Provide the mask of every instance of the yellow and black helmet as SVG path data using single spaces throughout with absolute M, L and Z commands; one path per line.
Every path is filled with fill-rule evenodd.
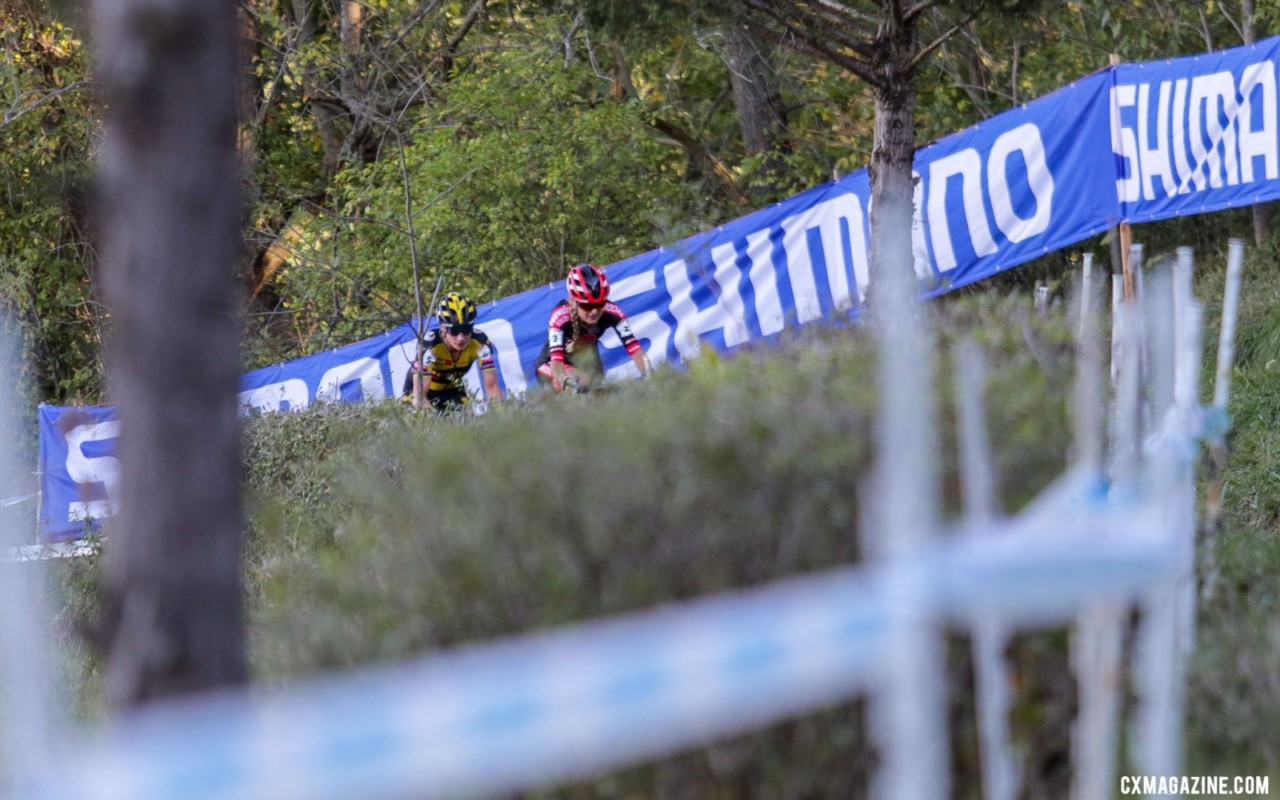
M 477 307 L 474 301 L 456 292 L 451 292 L 442 299 L 438 307 L 437 314 L 441 328 L 468 327 L 474 324 L 477 312 Z

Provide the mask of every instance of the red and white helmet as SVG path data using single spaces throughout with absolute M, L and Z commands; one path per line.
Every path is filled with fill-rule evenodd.
M 579 264 L 570 269 L 566 282 L 569 297 L 575 302 L 590 305 L 597 305 L 602 304 L 608 299 L 609 291 L 609 282 L 603 270 L 591 264 Z

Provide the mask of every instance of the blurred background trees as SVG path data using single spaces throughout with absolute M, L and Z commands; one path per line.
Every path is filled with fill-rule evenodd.
M 870 163 L 874 120 L 872 88 L 838 63 L 774 44 L 737 24 L 746 4 L 711 2 L 602 3 L 597 0 L 246 0 L 239 4 L 243 48 L 239 140 L 243 160 L 244 254 L 237 265 L 246 311 L 246 370 L 365 338 L 407 320 L 414 310 L 404 187 L 408 185 L 421 268 L 483 302 L 559 278 L 568 262 L 586 260 L 607 264 L 720 223 Z M 0 19 L 0 296 L 18 320 L 31 357 L 28 383 L 33 399 L 57 403 L 106 402 L 98 345 L 109 318 L 99 301 L 94 238 L 84 190 L 99 137 L 100 104 L 89 77 L 83 19 L 53 0 L 9 0 Z M 1237 45 L 1246 39 L 1250 14 L 1255 39 L 1280 31 L 1280 9 L 1243 0 L 1185 3 L 1070 0 L 1019 18 L 986 15 L 963 27 L 920 67 L 914 121 L 917 147 L 1104 67 L 1111 53 L 1136 61 Z M 1189 221 L 1201 230 L 1223 225 L 1224 214 Z M 1162 228 L 1154 225 L 1143 237 L 1158 247 Z M 1187 244 L 1187 222 L 1182 220 L 1178 244 Z
M 83 34 L 76 25 L 55 16 L 44 2 L 6 2 L 0 17 L 0 250 L 0 302 L 19 326 L 30 372 L 23 377 L 36 398 L 83 402 L 95 398 L 102 375 L 100 343 L 102 313 L 95 276 L 96 261 L 88 229 L 86 190 L 94 141 L 98 136 L 97 108 L 90 86 Z

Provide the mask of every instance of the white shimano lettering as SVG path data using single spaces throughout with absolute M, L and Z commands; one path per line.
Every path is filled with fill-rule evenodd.
M 507 392 L 519 394 L 527 389 L 528 381 L 524 372 L 515 338 L 514 330 L 510 322 L 504 319 L 488 319 L 478 324 L 489 340 L 494 360 Z
M 1043 141 L 1038 126 L 1028 123 L 1005 132 L 998 137 L 992 147 L 987 160 L 988 187 L 997 226 L 1011 242 L 1020 242 L 1047 230 L 1052 216 L 1054 181 L 1047 164 Z M 1035 202 L 1035 213 L 1028 218 L 1020 217 L 1014 207 L 1013 194 L 1008 183 L 1008 161 L 1014 153 L 1020 153 L 1025 164 L 1027 187 Z
M 725 328 L 724 334 L 727 347 L 744 342 L 751 338 L 745 322 L 745 311 L 740 284 L 746 277 L 745 271 L 739 269 L 737 251 L 734 244 L 723 244 L 711 249 L 711 262 L 715 265 L 714 278 L 719 289 L 718 304 L 722 306 L 734 325 Z
M 773 260 L 773 239 L 770 230 L 762 230 L 746 236 L 747 245 L 746 252 L 747 258 L 750 263 L 749 278 L 754 295 L 754 305 L 762 334 L 766 336 L 783 331 L 785 319 L 777 283 L 777 274 Z
M 112 487 L 117 483 L 120 469 L 118 459 L 112 456 L 87 457 L 83 451 L 82 444 L 119 438 L 120 423 L 118 419 L 99 423 L 76 426 L 66 433 L 68 452 L 66 463 L 66 470 L 72 481 L 78 484 L 104 483 Z
M 1196 165 L 1192 175 L 1198 190 L 1204 190 L 1206 178 L 1210 187 L 1221 188 L 1224 184 L 1224 168 L 1226 185 L 1238 184 L 1237 153 L 1235 138 L 1235 123 L 1238 113 L 1233 76 L 1228 71 L 1198 76 L 1191 80 L 1191 98 L 1189 128 L 1192 155 Z M 1228 121 L 1226 128 L 1222 124 L 1223 115 Z
M 1187 96 L 1189 81 L 1185 78 L 1174 81 L 1174 96 L 1172 110 L 1172 146 L 1178 184 L 1177 194 L 1186 194 L 1190 192 L 1189 184 L 1192 168 L 1188 157 L 1186 116 Z
M 362 358 L 331 368 L 320 378 L 315 398 L 320 401 L 343 402 L 343 387 L 358 381 L 361 394 L 360 401 L 375 401 L 385 399 L 388 395 L 379 360 L 372 358 Z
M 254 389 L 243 391 L 238 394 L 238 404 L 242 413 L 257 411 L 265 413 L 272 413 L 284 410 L 296 410 L 309 405 L 309 391 L 305 382 L 301 379 L 293 378 Z
M 1246 65 L 1238 76 L 1226 71 L 1156 83 L 1121 84 L 1111 89 L 1112 149 L 1123 163 L 1124 175 L 1116 179 L 1117 197 L 1127 203 L 1259 182 L 1280 179 L 1280 120 L 1277 116 L 1277 67 L 1269 61 Z
M 1154 200 L 1156 196 L 1153 182 L 1156 177 L 1160 178 L 1164 196 L 1171 197 L 1178 193 L 1179 187 L 1173 170 L 1172 149 L 1170 138 L 1171 131 L 1169 125 L 1155 124 L 1155 146 L 1151 145 L 1152 134 L 1149 114 L 1150 87 L 1144 84 L 1138 88 L 1138 103 L 1137 159 L 1140 166 L 1142 195 L 1147 200 Z M 1168 120 L 1173 88 L 1171 81 L 1162 81 L 1159 86 L 1157 120 Z
M 75 501 L 68 504 L 67 522 L 75 522 L 106 517 L 114 514 L 114 499 L 119 496 L 120 464 L 115 455 L 87 456 L 81 447 L 87 443 L 118 439 L 120 429 L 118 419 L 99 423 L 76 426 L 67 432 L 65 437 L 68 448 L 65 466 L 67 474 L 73 482 L 80 485 L 93 484 L 103 484 L 107 500 Z
M 798 321 L 803 323 L 821 316 L 814 280 L 816 266 L 809 244 L 809 232 L 816 229 L 819 235 L 828 283 L 835 308 L 847 308 L 852 304 L 850 278 L 856 278 L 861 299 L 865 294 L 869 273 L 869 258 L 866 237 L 866 214 L 858 197 L 852 193 L 845 193 L 818 204 L 784 220 L 781 225 L 789 275 L 791 279 Z M 844 230 L 848 231 L 849 251 L 847 259 L 844 243 Z
M 1134 202 L 1139 198 L 1141 189 L 1141 178 L 1137 155 L 1137 137 L 1132 127 L 1124 125 L 1122 121 L 1122 109 L 1135 106 L 1137 97 L 1136 87 L 1131 85 L 1122 85 L 1111 88 L 1110 96 L 1110 110 L 1113 153 L 1124 161 L 1123 176 L 1117 178 L 1116 184 L 1118 197 L 1121 202 Z
M 951 238 L 951 228 L 946 204 L 949 179 L 959 177 L 966 226 L 973 251 L 980 257 L 994 254 L 998 249 L 992 235 L 985 212 L 982 181 L 983 165 L 981 155 L 974 148 L 967 148 L 932 162 L 929 166 L 928 186 L 926 187 L 929 230 L 936 264 L 939 271 L 944 272 L 955 268 L 958 264 Z
M 747 334 L 741 315 L 736 320 L 730 313 L 731 307 L 741 313 L 742 303 L 738 298 L 727 303 L 720 297 L 713 297 L 713 303 L 701 309 L 693 298 L 695 287 L 689 275 L 685 260 L 676 260 L 664 266 L 664 275 L 670 298 L 670 310 L 676 321 L 675 346 L 683 358 L 695 356 L 700 348 L 699 339 L 702 335 L 717 330 L 722 331 L 726 345 L 731 347 L 747 340 Z M 720 292 L 731 291 L 735 299 L 738 293 L 736 282 L 738 272 L 731 259 L 732 276 L 717 270 L 716 278 L 723 281 Z M 726 290 L 724 284 L 732 286 L 732 290 Z
M 1269 61 L 1250 65 L 1243 70 L 1241 82 L 1240 124 L 1237 139 L 1240 150 L 1241 178 L 1244 183 L 1251 183 L 1257 180 L 1275 180 L 1280 177 L 1280 133 L 1277 129 L 1277 84 L 1276 69 Z M 1255 159 L 1262 159 L 1263 167 L 1261 174 L 1255 173 Z M 1253 127 L 1254 120 L 1261 120 L 1261 125 L 1257 129 Z
M 628 315 L 628 320 L 634 335 L 638 338 L 649 342 L 646 352 L 651 362 L 655 364 L 666 360 L 671 336 L 671 328 L 657 312 L 651 310 Z M 609 296 L 616 302 L 652 291 L 657 288 L 655 272 L 651 270 L 613 282 Z M 622 346 L 620 340 L 608 330 L 599 342 L 604 348 L 614 348 Z M 627 363 L 608 371 L 611 376 L 621 371 L 625 375 L 629 367 L 634 370 L 634 366 L 628 359 Z

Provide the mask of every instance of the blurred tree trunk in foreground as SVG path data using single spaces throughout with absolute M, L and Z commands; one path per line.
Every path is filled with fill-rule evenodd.
M 98 0 L 94 3 L 97 74 L 107 111 L 106 136 L 100 156 L 98 208 L 103 241 L 102 270 L 114 328 L 108 347 L 108 385 L 121 419 L 122 496 L 107 551 L 107 699 L 117 709 L 153 699 L 247 680 L 240 574 L 242 510 L 239 495 L 239 425 L 235 400 L 240 372 L 234 268 L 238 242 L 236 5 L 226 0 Z

